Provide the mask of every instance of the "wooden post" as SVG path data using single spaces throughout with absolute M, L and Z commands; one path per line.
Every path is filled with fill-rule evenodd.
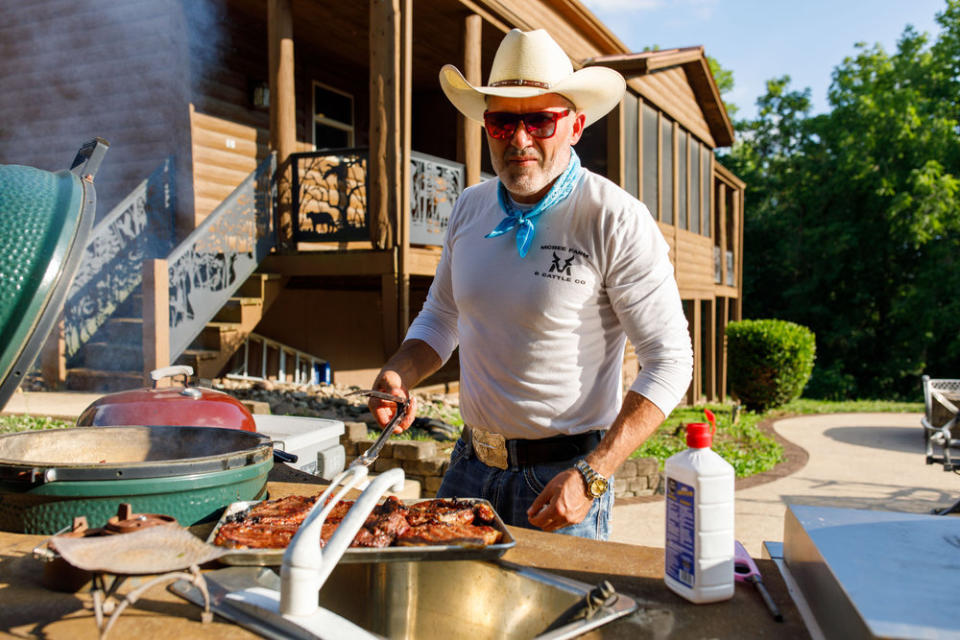
M 169 278 L 167 261 L 162 259 L 145 260 L 143 266 L 142 295 L 143 322 L 142 329 L 144 379 L 147 386 L 152 386 L 153 382 L 150 378 L 150 371 L 170 365 L 169 298 Z
M 65 385 L 67 373 L 66 360 L 66 349 L 64 331 L 64 321 L 62 315 L 54 325 L 41 351 L 40 359 L 42 379 L 48 389 L 61 389 Z
M 721 286 L 726 286 L 727 278 L 727 264 L 726 260 L 727 242 L 726 215 L 726 186 L 722 183 L 717 183 L 716 188 L 716 207 L 718 224 L 717 237 L 718 244 L 720 248 L 721 268 Z
M 719 305 L 717 316 L 718 317 L 717 330 L 719 335 L 718 348 L 719 357 L 718 370 L 719 393 L 721 401 L 725 401 L 727 394 L 727 351 L 726 328 L 728 323 L 729 311 L 729 298 L 725 297 L 721 297 L 718 301 Z
M 399 290 L 397 279 L 394 273 L 386 273 L 381 275 L 381 309 L 382 315 L 381 322 L 385 355 L 389 357 L 398 348 L 401 341 L 401 336 L 398 331 L 397 313 L 398 305 L 397 295 Z
M 290 154 L 296 151 L 296 121 L 293 24 L 291 0 L 268 0 L 268 30 L 270 129 L 270 145 L 277 153 L 278 173 L 278 204 L 277 227 L 278 240 L 281 250 L 288 251 L 292 249 L 297 212 L 292 211 L 291 176 L 287 162 Z
M 478 123 L 472 121 L 458 113 L 458 128 L 462 134 L 458 137 L 462 146 L 458 151 L 458 161 L 465 165 L 465 186 L 471 186 L 480 182 L 482 155 L 482 126 Z M 476 86 L 481 84 L 482 40 L 482 17 L 477 14 L 471 14 L 464 20 L 463 45 L 463 63 L 465 79 L 472 84 Z
M 400 4 L 401 0 L 370 0 L 369 58 L 370 62 L 370 124 L 368 170 L 368 205 L 371 242 L 376 249 L 387 249 L 396 246 L 397 240 L 391 221 L 391 213 L 396 214 L 402 197 L 401 136 L 400 114 L 401 110 L 401 86 L 400 67 L 402 54 L 401 39 L 402 18 Z
M 411 198 L 412 106 L 412 82 L 413 0 L 402 0 L 402 28 L 400 44 L 402 48 L 400 119 L 400 191 L 396 217 L 399 239 L 399 247 L 397 264 L 398 278 L 398 314 L 397 346 L 405 335 L 410 321 L 409 291 L 410 287 L 409 265 L 410 255 Z
M 736 266 L 735 285 L 737 287 L 736 310 L 736 320 L 742 320 L 743 306 L 743 236 L 744 192 L 740 190 L 735 190 L 733 194 L 734 221 L 735 231 L 734 235 L 736 243 L 734 261 Z
M 621 98 L 620 104 L 606 117 L 607 127 L 607 160 L 608 164 L 607 177 L 621 187 L 624 185 L 624 119 L 625 115 L 624 100 Z
M 705 344 L 702 355 L 702 364 L 705 380 L 705 386 L 704 393 L 708 401 L 714 402 L 718 401 L 717 392 L 717 332 L 716 311 L 717 305 L 715 297 L 704 301 L 706 308 L 703 320 L 704 340 Z
M 703 364 L 702 341 L 702 326 L 701 303 L 699 299 L 693 299 L 691 302 L 692 306 L 693 324 L 692 330 L 693 340 L 694 361 L 692 387 L 692 394 L 693 404 L 698 404 L 702 399 L 702 368 Z

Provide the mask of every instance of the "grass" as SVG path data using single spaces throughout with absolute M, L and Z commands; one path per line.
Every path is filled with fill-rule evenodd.
M 765 419 L 799 415 L 864 412 L 923 412 L 923 403 L 892 402 L 875 400 L 829 401 L 810 399 L 799 399 L 763 414 L 741 411 L 736 426 L 732 422 L 732 404 L 709 404 L 705 406 L 715 414 L 717 421 L 717 431 L 712 448 L 733 466 L 737 477 L 745 477 L 771 469 L 782 460 L 783 450 L 773 437 L 758 428 L 758 423 Z M 661 470 L 666 459 L 687 448 L 682 425 L 691 422 L 706 422 L 702 407 L 680 407 L 672 412 L 653 436 L 634 452 L 631 457 L 653 457 L 658 459 Z
M 36 430 L 68 428 L 74 426 L 73 422 L 42 416 L 14 415 L 2 415 L 0 418 L 0 434 Z

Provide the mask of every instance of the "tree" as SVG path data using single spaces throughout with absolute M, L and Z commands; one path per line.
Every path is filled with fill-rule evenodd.
M 908 25 L 891 55 L 878 45 L 857 44 L 857 53 L 834 68 L 829 94 L 830 113 L 809 117 L 809 91 L 790 91 L 787 76 L 769 82 L 766 95 L 758 100 L 758 118 L 737 124 L 741 140 L 724 161 L 748 183 L 745 231 L 745 310 L 752 317 L 778 317 L 809 326 L 818 336 L 818 363 L 809 391 L 824 396 L 917 397 L 922 372 L 955 378 L 960 369 L 960 273 L 956 264 L 960 248 L 960 123 L 960 0 L 949 0 L 937 19 L 943 30 L 934 43 Z

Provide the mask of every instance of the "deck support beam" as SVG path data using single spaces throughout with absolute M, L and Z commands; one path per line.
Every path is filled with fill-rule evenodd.
M 480 183 L 482 156 L 482 126 L 458 113 L 458 161 L 465 165 L 465 186 L 471 186 Z M 482 82 L 481 74 L 482 50 L 482 28 L 483 18 L 477 14 L 471 14 L 464 19 L 463 42 L 463 67 L 466 80 L 475 86 L 479 86 Z
M 296 152 L 296 114 L 294 60 L 293 20 L 291 0 L 268 0 L 269 107 L 270 111 L 270 145 L 277 153 L 278 179 L 278 206 L 276 226 L 279 248 L 283 251 L 293 250 L 294 225 L 297 212 L 292 211 L 291 172 L 288 162 L 290 154 Z

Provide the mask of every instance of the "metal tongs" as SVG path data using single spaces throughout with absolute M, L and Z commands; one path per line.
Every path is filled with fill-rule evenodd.
M 391 394 L 374 390 L 359 390 L 346 395 L 363 395 L 393 402 L 397 405 L 397 410 L 394 416 L 384 428 L 374 444 L 348 466 L 348 468 L 361 465 L 371 467 L 396 426 L 403 420 L 409 408 L 410 403 L 408 399 Z

